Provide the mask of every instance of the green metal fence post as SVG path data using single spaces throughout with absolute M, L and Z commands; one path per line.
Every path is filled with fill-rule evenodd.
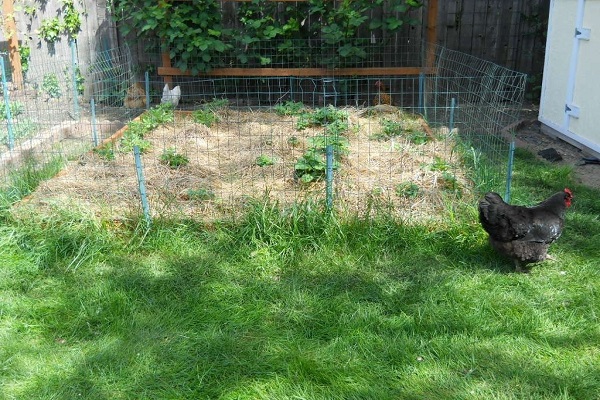
M 326 147 L 326 207 L 328 211 L 331 211 L 333 204 L 333 180 L 334 158 L 334 152 L 333 145 L 329 144 Z
M 452 98 L 451 100 L 450 111 L 449 129 L 450 133 L 454 128 L 455 111 L 456 105 L 456 98 Z
M 80 115 L 79 110 L 78 98 L 77 77 L 77 66 L 76 45 L 75 40 L 70 40 L 71 58 L 72 83 L 73 97 L 73 110 L 75 119 L 79 119 Z
M 145 74 L 145 85 L 146 105 L 146 109 L 149 110 L 150 108 L 150 88 L 149 71 L 146 71 Z
M 93 96 L 90 101 L 91 113 L 92 122 L 92 126 L 93 142 L 95 147 L 97 147 L 99 143 L 98 139 L 97 130 L 97 122 L 96 117 L 95 102 Z
M 138 182 L 138 186 L 143 210 L 144 218 L 148 227 L 151 225 L 151 221 L 149 205 L 145 184 L 145 180 L 143 171 L 143 167 L 141 157 L 141 152 L 139 146 L 135 145 L 133 148 L 136 167 L 137 178 Z
M 8 148 L 12 151 L 14 147 L 14 136 L 12 116 L 10 105 L 8 89 L 6 78 L 6 72 L 4 58 L 5 53 L 0 53 L 0 67 L 2 75 L 3 96 L 4 98 L 6 118 L 7 122 L 8 138 Z
M 512 174 L 514 162 L 515 142 L 511 140 L 509 150 L 508 165 L 507 169 L 506 186 L 504 199 L 505 203 L 510 201 L 511 194 Z

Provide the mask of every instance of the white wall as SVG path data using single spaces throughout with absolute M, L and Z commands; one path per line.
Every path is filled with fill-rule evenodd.
M 598 70 L 600 63 L 600 0 L 551 0 L 550 15 L 547 42 L 543 84 L 539 118 L 545 132 L 558 136 L 571 143 L 596 155 L 600 155 L 600 74 Z M 576 26 L 583 32 L 583 28 L 590 29 L 589 40 L 575 39 Z M 569 114 L 565 109 L 568 104 L 575 114 L 579 110 L 578 117 Z

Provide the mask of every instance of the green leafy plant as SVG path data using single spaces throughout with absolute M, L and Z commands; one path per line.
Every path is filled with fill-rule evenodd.
M 81 30 L 81 15 L 76 9 L 74 0 L 61 0 L 62 4 L 60 15 L 52 18 L 43 19 L 38 30 L 38 35 L 44 40 L 49 43 L 54 43 L 60 39 L 60 35 L 64 32 L 70 39 L 76 39 L 78 34 Z M 35 9 L 30 8 L 25 8 L 25 12 L 31 19 L 36 14 Z
M 10 111 L 12 117 L 16 116 L 22 113 L 24 109 L 23 103 L 16 101 L 9 103 Z M 7 114 L 6 105 L 4 101 L 0 102 L 0 120 L 4 120 L 7 119 Z
M 206 188 L 200 188 L 198 189 L 188 189 L 185 194 L 184 197 L 189 200 L 202 201 L 206 201 L 215 199 L 215 194 L 212 189 Z
M 175 148 L 169 148 L 164 150 L 160 157 L 160 163 L 167 165 L 171 168 L 178 168 L 189 164 L 189 158 L 182 154 L 176 152 Z
M 12 137 L 13 142 L 22 139 L 26 138 L 31 137 L 39 131 L 39 125 L 33 121 L 29 119 L 22 119 L 17 123 L 13 124 Z M 8 129 L 4 126 L 0 126 L 0 142 L 6 145 L 9 145 L 9 140 Z
M 309 127 L 320 126 L 325 126 L 333 123 L 338 124 L 347 123 L 348 115 L 346 111 L 339 110 L 332 106 L 326 106 L 328 107 L 319 108 L 311 112 L 305 112 L 301 113 L 298 119 L 296 127 L 299 130 L 303 130 Z
M 195 122 L 202 124 L 208 127 L 211 127 L 213 123 L 219 122 L 219 118 L 213 110 L 207 109 L 201 109 L 193 112 L 192 116 Z
M 438 185 L 447 191 L 451 192 L 460 193 L 460 185 L 455 175 L 448 171 L 444 171 L 438 179 Z
M 269 156 L 262 154 L 256 158 L 255 162 L 257 166 L 263 167 L 267 166 L 274 165 L 275 162 L 273 158 Z
M 80 13 L 76 9 L 74 0 L 60 0 L 63 4 L 62 10 L 63 16 L 63 21 L 61 27 L 62 29 L 70 38 L 75 39 L 81 30 L 81 17 Z
M 75 86 L 77 90 L 78 95 L 83 95 L 85 88 L 85 78 L 80 69 L 78 65 L 75 68 Z M 63 70 L 66 81 L 71 82 L 72 80 L 72 73 L 71 66 L 66 66 Z
M 146 139 L 144 139 L 143 135 L 145 132 L 142 126 L 139 122 L 135 121 L 129 124 L 127 129 L 124 133 L 120 141 L 120 145 L 119 150 L 122 152 L 129 152 L 133 151 L 134 147 L 137 146 L 143 154 L 151 148 L 151 143 Z
M 326 158 L 322 151 L 314 148 L 309 148 L 297 161 L 294 167 L 296 177 L 300 179 L 301 182 L 308 183 L 321 179 L 325 176 L 326 170 Z M 339 163 L 334 162 L 333 168 L 336 169 L 339 167 Z
M 170 123 L 174 122 L 174 106 L 170 103 L 163 103 L 165 104 L 160 104 L 150 108 L 150 109 L 143 114 L 140 120 L 143 125 L 145 130 L 148 131 L 155 129 L 161 124 Z
M 42 83 L 42 90 L 51 98 L 61 98 L 62 94 L 60 87 L 59 80 L 56 74 L 51 73 L 44 75 Z
M 137 120 L 131 122 L 126 129 L 120 142 L 120 150 L 124 152 L 128 152 L 132 151 L 134 146 L 138 146 L 141 152 L 146 152 L 152 144 L 144 138 L 145 134 L 155 129 L 162 124 L 174 122 L 174 114 L 173 105 L 169 103 L 164 103 L 151 108 L 147 111 Z
M 388 140 L 395 137 L 404 137 L 410 142 L 417 145 L 425 144 L 429 141 L 429 137 L 421 128 L 421 126 L 417 119 L 407 115 L 402 120 L 398 121 L 385 119 L 381 122 L 382 128 L 380 132 L 372 136 L 373 139 L 378 140 Z
M 216 113 L 216 111 L 225 107 L 229 105 L 229 99 L 215 99 L 204 105 L 203 105 L 202 109 L 197 110 L 192 113 L 192 116 L 195 122 L 202 124 L 208 127 L 210 127 L 215 123 L 219 122 L 220 119 Z
M 31 49 L 29 46 L 22 44 L 24 45 L 19 46 L 19 53 L 22 70 L 23 74 L 26 75 L 29 69 L 29 65 L 31 53 Z
M 342 136 L 336 135 L 324 135 L 322 136 L 316 136 L 308 139 L 309 146 L 323 153 L 325 153 L 327 145 L 332 145 L 335 156 L 338 157 L 349 154 L 349 143 L 348 139 Z
M 121 0 L 112 3 L 112 14 L 120 24 L 125 35 L 132 31 L 145 39 L 157 39 L 168 50 L 173 66 L 193 72 L 207 72 L 216 67 L 229 65 L 233 62 L 263 66 L 273 64 L 275 60 L 302 66 L 324 66 L 329 68 L 352 66 L 365 59 L 374 46 L 371 42 L 360 38 L 362 31 L 384 31 L 383 37 L 395 33 L 406 24 L 414 25 L 419 22 L 410 16 L 410 12 L 422 6 L 422 2 L 410 0 L 389 2 L 382 0 L 344 0 L 335 2 L 311 1 L 294 3 L 272 2 L 255 0 L 244 2 L 237 7 L 237 19 L 241 24 L 234 29 L 227 28 L 222 18 L 219 0 L 192 0 L 184 2 L 145 0 Z M 322 46 L 310 45 L 317 38 L 333 51 L 322 52 Z
M 204 105 L 204 108 L 210 110 L 214 111 L 225 108 L 229 105 L 229 100 L 225 98 L 222 99 L 214 98 L 211 101 Z
M 429 168 L 433 171 L 440 171 L 442 172 L 447 171 L 451 168 L 448 162 L 442 158 L 438 156 L 434 156 L 434 160 L 429 166 Z
M 396 185 L 395 190 L 396 195 L 400 197 L 410 198 L 414 198 L 418 196 L 420 192 L 420 187 L 416 184 L 412 182 L 404 182 Z
M 107 144 L 94 148 L 93 152 L 101 158 L 107 161 L 111 161 L 115 159 L 115 153 L 112 145 L 111 144 Z
M 58 17 L 53 17 L 55 18 L 43 19 L 38 30 L 38 35 L 44 40 L 49 43 L 54 43 L 60 39 L 60 35 L 62 30 L 62 25 Z
M 334 161 L 333 168 L 338 169 L 340 164 L 338 158 L 349 153 L 349 141 L 343 135 L 349 128 L 347 113 L 331 106 L 317 109 L 311 112 L 303 112 L 300 116 L 297 122 L 296 128 L 300 130 L 316 126 L 324 126 L 324 135 L 318 135 L 308 139 L 309 148 L 297 162 L 295 165 L 295 174 L 302 182 L 307 183 L 320 179 L 325 175 L 326 163 L 326 159 L 325 152 L 328 145 L 332 146 L 334 154 Z
M 286 102 L 278 104 L 274 107 L 275 112 L 279 115 L 284 116 L 300 115 L 303 112 L 305 108 L 303 103 L 299 102 L 290 101 L 286 101 Z
M 122 0 L 114 4 L 115 9 L 114 14 L 118 20 L 123 22 L 122 27 L 125 35 L 133 31 L 139 36 L 149 36 L 156 37 L 168 49 L 173 65 L 185 71 L 189 70 L 193 73 L 210 71 L 214 67 L 224 65 L 223 54 L 231 50 L 234 46 L 226 39 L 231 36 L 231 31 L 221 24 L 221 6 L 218 0 L 208 0 L 184 2 L 179 2 L 144 0 Z
M 300 141 L 296 136 L 292 136 L 287 139 L 288 146 L 289 144 L 291 147 L 295 147 L 299 145 L 300 143 Z

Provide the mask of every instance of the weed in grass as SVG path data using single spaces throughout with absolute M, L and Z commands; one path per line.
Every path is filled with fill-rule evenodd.
M 60 157 L 55 157 L 43 163 L 32 157 L 28 157 L 20 168 L 11 171 L 8 178 L 8 184 L 4 187 L 0 188 L 0 214 L 6 212 L 12 204 L 23 198 L 33 192 L 41 182 L 54 176 L 62 169 L 65 163 L 64 159 Z
M 438 185 L 444 189 L 451 192 L 460 192 L 460 185 L 456 178 L 454 174 L 448 171 L 443 171 L 441 175 L 438 179 Z

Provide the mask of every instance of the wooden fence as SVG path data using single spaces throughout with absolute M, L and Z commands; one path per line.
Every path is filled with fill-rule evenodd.
M 535 78 L 541 76 L 543 68 L 545 41 L 549 4 L 549 0 L 424 0 L 424 6 L 413 16 L 423 22 L 418 26 L 407 28 L 402 34 L 401 41 L 418 41 L 428 37 L 428 32 L 435 23 L 435 35 L 438 43 L 450 49 L 461 51 L 515 70 L 526 73 Z M 132 60 L 148 62 L 146 43 L 133 37 L 124 38 L 119 35 L 119 29 L 111 19 L 109 11 L 109 3 L 105 0 L 87 0 L 82 3 L 78 3 L 85 18 L 77 41 L 78 57 L 86 61 L 93 61 L 95 51 L 118 47 L 127 41 L 132 52 Z M 19 7 L 15 11 L 15 17 L 19 42 L 31 46 L 31 63 L 43 63 L 69 54 L 68 44 L 63 40 L 50 47 L 35 34 L 42 17 L 55 15 L 61 4 L 58 0 L 49 0 L 44 10 L 39 9 L 33 22 Z M 436 5 L 437 10 L 435 17 L 426 13 L 433 1 Z M 9 39 L 0 32 L 0 45 L 6 48 Z

